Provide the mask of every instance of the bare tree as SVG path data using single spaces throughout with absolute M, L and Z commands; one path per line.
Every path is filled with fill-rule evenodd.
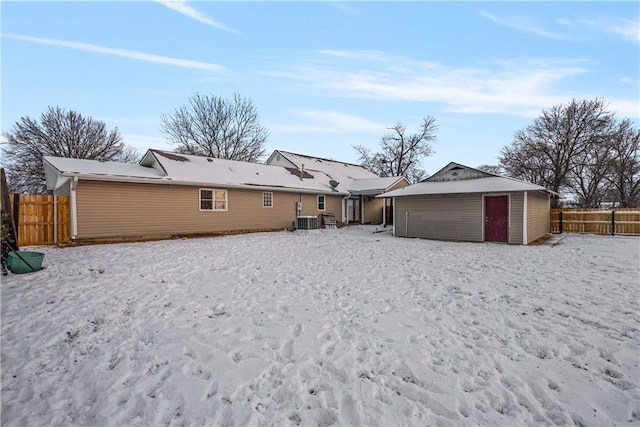
M 575 165 L 575 159 L 581 158 L 587 150 L 602 142 L 604 137 L 609 135 L 611 127 L 615 120 L 615 115 L 607 110 L 607 104 L 603 99 L 579 100 L 574 99 L 570 103 L 557 105 L 543 111 L 540 117 L 536 118 L 532 124 L 516 132 L 511 147 L 505 147 L 501 152 L 500 162 L 507 174 L 516 178 L 525 179 L 546 187 L 558 193 L 569 187 L 568 177 Z M 553 204 L 557 203 L 557 199 L 553 199 Z
M 138 158 L 138 153 L 134 148 L 125 146 L 117 128 L 108 131 L 104 122 L 85 117 L 75 111 L 66 111 L 59 107 L 49 107 L 47 111 L 41 114 L 39 122 L 28 116 L 23 117 L 4 135 L 7 140 L 3 149 L 3 164 L 6 168 L 10 191 L 25 193 L 47 193 L 46 182 L 42 160 L 43 156 L 51 156 L 108 161 L 135 162 Z
M 175 151 L 180 153 L 243 161 L 256 162 L 265 155 L 264 145 L 268 137 L 269 131 L 260 125 L 258 112 L 250 100 L 235 93 L 232 101 L 213 95 L 201 95 L 197 93 L 189 98 L 188 104 L 179 108 L 171 115 L 161 115 L 162 131 L 167 134 L 170 143 L 179 145 Z
M 433 155 L 433 149 L 430 143 L 436 139 L 437 126 L 434 118 L 426 116 L 423 121 L 417 134 L 407 134 L 405 125 L 399 122 L 394 126 L 388 129 L 392 131 L 381 138 L 380 151 L 374 153 L 368 148 L 362 145 L 353 146 L 359 156 L 360 164 L 371 171 L 382 177 L 393 176 L 405 176 L 412 183 L 421 181 L 425 176 L 425 172 L 420 166 L 421 159 Z
M 600 206 L 607 191 L 607 183 L 605 178 L 609 172 L 611 151 L 609 147 L 610 133 L 602 134 L 603 140 L 590 144 L 589 148 L 573 158 L 573 165 L 567 176 L 567 186 L 573 193 L 576 197 L 578 206 L 596 208 Z
M 613 133 L 609 143 L 610 153 L 609 172 L 607 176 L 607 180 L 611 185 L 615 197 L 620 204 L 620 207 L 636 207 L 640 205 L 640 129 L 634 129 L 630 119 L 624 119 L 618 124 Z

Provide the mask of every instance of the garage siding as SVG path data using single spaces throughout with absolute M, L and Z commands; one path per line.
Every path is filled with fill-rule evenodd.
M 199 211 L 199 187 L 152 184 L 115 183 L 91 181 L 79 181 L 77 188 L 78 239 L 114 238 L 123 237 L 167 237 L 178 234 L 193 234 L 292 228 L 296 215 L 295 204 L 301 198 L 297 193 L 273 192 L 273 208 L 263 208 L 263 191 L 228 189 L 228 211 Z M 304 195 L 304 215 L 318 215 L 315 195 Z M 339 207 L 341 198 L 337 196 L 327 196 L 327 210 Z
M 481 194 L 471 194 L 467 195 L 430 195 L 399 197 L 395 198 L 395 215 L 394 220 L 396 236 L 415 237 L 442 240 L 465 241 L 472 241 L 481 242 L 483 238 L 483 202 Z
M 547 235 L 549 231 L 550 221 L 550 208 L 549 197 L 547 193 L 535 192 L 528 192 L 527 215 L 527 231 L 528 243 L 534 241 Z
M 523 221 L 524 197 L 524 193 L 510 193 L 510 205 L 509 210 L 510 214 L 509 227 L 509 244 L 523 244 Z

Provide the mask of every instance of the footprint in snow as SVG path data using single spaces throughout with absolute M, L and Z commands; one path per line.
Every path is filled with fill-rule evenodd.
M 196 356 L 194 351 L 191 347 L 185 346 L 183 350 L 183 355 L 191 359 L 196 359 Z
M 302 326 L 301 324 L 297 324 L 292 328 L 291 333 L 292 337 L 299 337 L 302 331 Z
M 280 356 L 286 360 L 290 360 L 292 358 L 293 354 L 293 340 L 289 340 L 281 347 L 280 352 Z

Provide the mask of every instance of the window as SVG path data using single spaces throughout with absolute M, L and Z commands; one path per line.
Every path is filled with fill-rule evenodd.
M 200 189 L 200 211 L 227 211 L 227 190 L 205 189 Z
M 273 206 L 273 193 L 271 192 L 263 192 L 263 207 L 268 208 L 274 207 Z
M 317 210 L 320 211 L 324 211 L 325 209 L 325 195 L 318 195 L 317 198 Z

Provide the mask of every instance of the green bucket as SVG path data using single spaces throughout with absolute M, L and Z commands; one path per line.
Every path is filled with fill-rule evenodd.
M 13 274 L 19 274 L 28 273 L 42 269 L 42 262 L 45 254 L 39 252 L 23 251 L 12 251 L 8 253 L 7 263 L 7 267 Z

